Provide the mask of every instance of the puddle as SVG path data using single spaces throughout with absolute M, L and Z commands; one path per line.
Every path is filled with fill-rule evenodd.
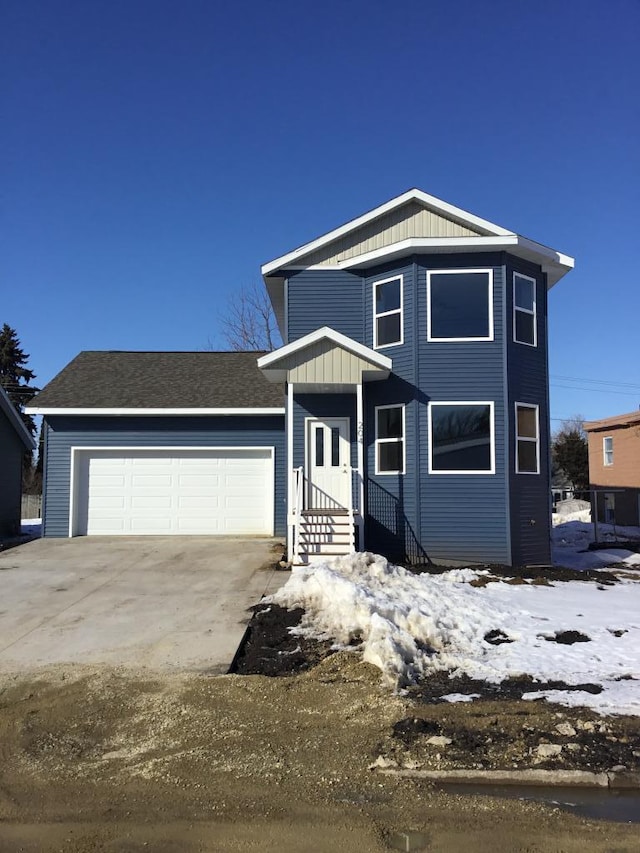
M 640 823 L 640 790 L 612 790 L 603 788 L 549 787 L 528 785 L 484 785 L 462 784 L 439 784 L 438 788 L 448 793 L 455 793 L 465 795 L 482 795 L 500 798 L 526 800 L 544 803 L 560 808 L 582 817 L 628 823 Z

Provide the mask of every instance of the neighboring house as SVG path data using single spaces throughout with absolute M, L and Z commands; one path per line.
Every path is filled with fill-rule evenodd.
M 62 536 L 96 532 L 287 532 L 288 553 L 297 563 L 358 548 L 412 561 L 542 564 L 550 561 L 549 417 L 547 359 L 547 290 L 573 267 L 573 259 L 414 189 L 261 268 L 285 345 L 258 358 L 254 354 L 84 353 L 94 367 L 90 381 L 78 383 L 78 358 L 37 397 L 31 410 L 45 415 L 47 448 L 44 534 Z M 259 456 L 266 446 L 275 462 L 273 478 L 259 487 L 273 520 L 268 528 L 202 530 L 226 500 L 211 478 L 211 506 L 196 480 L 202 453 L 193 458 L 196 446 L 215 456 L 221 446 L 236 454 L 239 443 Z M 188 369 L 175 386 L 171 365 L 181 356 L 198 365 L 196 386 Z M 233 358 L 239 359 L 251 380 L 240 398 Z M 197 530 L 180 522 L 185 500 L 202 521 Z M 137 507 L 146 502 L 145 487 L 154 498 L 141 531 Z M 208 371 L 220 373 L 220 383 L 207 385 Z M 246 494 L 252 494 L 258 480 L 247 479 Z M 125 386 L 122 390 L 122 359 L 133 360 L 124 372 Z M 153 470 L 166 457 L 170 465 Z M 66 374 L 70 393 L 62 393 Z
M 591 500 L 593 514 L 599 521 L 627 526 L 640 526 L 640 410 L 631 413 L 585 423 L 584 427 L 588 434 L 589 456 L 589 475 L 592 492 Z
M 18 412 L 2 387 L 0 387 L 0 536 L 12 536 L 20 534 L 23 460 L 26 451 L 32 452 L 35 448 L 35 442 L 23 422 Z

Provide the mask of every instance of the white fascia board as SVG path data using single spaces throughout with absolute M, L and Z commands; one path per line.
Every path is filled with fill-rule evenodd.
M 131 408 L 68 408 L 30 407 L 25 409 L 27 413 L 35 415 L 86 416 L 219 416 L 235 416 L 240 415 L 245 416 L 280 415 L 284 416 L 285 408 L 173 408 L 153 409 Z
M 315 251 L 397 208 L 410 201 L 417 201 L 434 211 L 456 220 L 462 224 L 485 231 L 494 236 L 511 236 L 512 232 L 417 189 L 412 189 L 377 207 L 365 214 L 290 252 L 263 265 L 261 269 L 263 276 L 267 276 L 279 269 L 286 266 L 305 255 Z
M 27 448 L 31 450 L 35 449 L 36 443 L 23 422 L 18 412 L 8 396 L 2 387 L 0 387 L 0 407 L 5 413 L 10 422 Z M 29 409 L 25 408 L 25 413 L 31 413 Z
M 286 357 L 324 339 L 328 339 L 338 345 L 384 370 L 392 370 L 392 359 L 387 357 L 352 339 L 345 335 L 325 326 L 318 329 L 289 344 L 259 358 L 257 364 L 260 369 L 268 368 L 281 359 Z
M 341 262 L 340 266 L 344 269 L 354 269 L 367 266 L 382 260 L 388 261 L 394 258 L 422 250 L 454 251 L 459 250 L 500 250 L 518 246 L 518 235 L 512 234 L 507 236 L 432 238 L 410 238 Z

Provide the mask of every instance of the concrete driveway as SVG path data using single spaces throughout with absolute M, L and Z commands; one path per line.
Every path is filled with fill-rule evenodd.
M 92 537 L 36 540 L 0 554 L 0 672 L 10 672 L 63 663 L 104 664 L 178 671 L 184 670 L 226 673 L 251 615 L 247 609 L 285 582 L 289 573 L 271 570 L 283 551 L 276 548 L 276 540 L 205 537 Z

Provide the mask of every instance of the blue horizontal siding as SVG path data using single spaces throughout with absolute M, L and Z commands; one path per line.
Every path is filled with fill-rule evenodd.
M 549 422 L 547 345 L 547 297 L 546 278 L 539 267 L 509 256 L 507 263 L 507 331 L 508 407 L 510 439 L 509 464 L 511 474 L 511 529 L 514 565 L 549 564 L 551 559 L 550 547 L 551 533 Z M 540 474 L 515 474 L 516 441 L 515 402 L 539 405 L 540 447 Z M 532 347 L 513 341 L 513 274 L 515 270 L 536 279 L 537 327 L 537 347 Z
M 321 327 L 327 326 L 359 342 L 364 343 L 363 292 L 363 281 L 360 275 L 340 270 L 304 270 L 290 273 L 287 284 L 287 326 L 288 342 L 292 342 Z
M 25 446 L 15 429 L 0 408 L 0 534 L 9 535 L 14 535 L 20 532 L 21 514 L 22 462 L 25 451 Z
M 70 476 L 71 447 L 110 447 L 121 446 L 141 448 L 168 446 L 202 447 L 231 446 L 245 447 L 254 446 L 275 447 L 275 531 L 278 536 L 286 533 L 286 470 L 284 416 L 246 417 L 204 417 L 50 417 L 45 419 L 46 436 L 45 505 L 43 524 L 43 536 L 67 537 L 69 530 Z

